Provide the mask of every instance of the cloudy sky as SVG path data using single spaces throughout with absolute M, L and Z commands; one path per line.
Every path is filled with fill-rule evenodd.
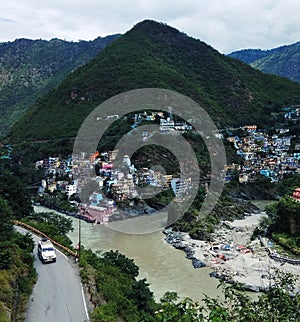
M 270 49 L 286 44 L 290 44 L 300 41 L 300 21 L 299 17 L 300 5 L 300 0 L 125 0 L 84 0 L 80 1 L 72 0 L 7 0 L 0 3 L 0 42 L 7 41 L 12 41 L 17 38 L 44 39 L 58 38 L 76 41 L 80 39 L 91 40 L 97 37 L 117 33 L 124 33 L 133 27 L 136 23 L 145 19 L 151 19 L 166 23 L 184 32 L 189 35 L 202 40 L 222 53 L 226 53 L 245 48 L 253 48 Z

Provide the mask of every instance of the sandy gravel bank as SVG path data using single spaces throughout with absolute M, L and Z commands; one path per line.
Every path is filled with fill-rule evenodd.
M 262 291 L 268 288 L 274 281 L 274 275 L 277 270 L 292 273 L 297 279 L 295 292 L 300 292 L 300 265 L 294 265 L 287 263 L 283 263 L 273 260 L 266 249 L 269 241 L 257 239 L 253 241 L 250 240 L 253 231 L 258 224 L 259 220 L 264 214 L 264 212 L 260 213 L 251 215 L 242 220 L 237 220 L 233 222 L 223 222 L 219 229 L 213 235 L 213 242 L 208 242 L 191 239 L 188 234 L 179 232 L 173 232 L 170 230 L 165 231 L 166 237 L 166 241 L 173 245 L 173 246 L 186 252 L 187 257 L 192 260 L 192 264 L 196 267 L 208 266 L 212 268 L 212 276 L 224 278 L 229 281 L 235 281 L 244 284 L 247 289 L 255 291 Z

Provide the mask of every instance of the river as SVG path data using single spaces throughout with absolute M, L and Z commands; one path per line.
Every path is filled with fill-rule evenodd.
M 156 299 L 160 299 L 166 291 L 176 291 L 180 297 L 189 297 L 196 301 L 199 301 L 204 298 L 204 294 L 213 297 L 221 296 L 221 291 L 217 288 L 219 281 L 209 276 L 211 270 L 206 267 L 204 268 L 194 269 L 191 261 L 186 259 L 184 252 L 176 249 L 164 241 L 164 234 L 161 232 L 157 232 L 139 235 L 133 235 L 121 233 L 110 229 L 103 225 L 94 225 L 81 221 L 81 242 L 84 247 L 94 250 L 102 250 L 106 251 L 111 249 L 118 250 L 128 257 L 134 259 L 140 270 L 140 278 L 146 278 Z M 78 234 L 79 220 L 72 217 L 67 217 L 72 219 L 73 223 L 74 231 L 68 234 L 75 246 L 78 242 Z M 35 212 L 49 212 L 49 209 L 41 206 L 35 206 Z

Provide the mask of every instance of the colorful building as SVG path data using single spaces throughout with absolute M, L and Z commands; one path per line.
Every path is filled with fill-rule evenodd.
M 300 202 L 300 188 L 296 188 L 295 190 L 294 188 L 294 191 L 292 195 L 292 198 L 295 200 L 293 201 Z

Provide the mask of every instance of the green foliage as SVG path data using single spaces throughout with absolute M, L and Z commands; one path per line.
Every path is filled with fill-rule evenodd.
M 277 217 L 275 223 L 275 231 L 280 232 L 285 232 L 291 234 L 289 235 L 298 236 L 300 235 L 300 204 L 293 201 L 290 197 L 285 197 L 287 198 L 281 198 L 277 205 Z
M 199 321 L 203 321 L 203 317 L 202 312 L 203 308 L 201 308 L 197 302 L 193 302 L 190 298 L 185 298 L 184 300 L 178 301 L 178 295 L 174 292 L 167 292 L 163 297 L 160 304 L 160 308 L 157 312 L 155 318 L 156 316 L 157 321 L 170 322 L 175 321 L 182 322 Z
M 281 232 L 273 232 L 272 235 L 273 240 L 281 246 L 286 250 L 289 250 L 291 253 L 299 256 L 300 254 L 300 235 L 292 236 L 289 234 Z
M 109 302 L 109 303 L 101 305 L 100 307 L 96 307 L 91 316 L 91 321 L 98 322 L 113 322 L 117 321 L 118 315 L 117 316 L 117 311 L 118 311 L 115 303 L 113 302 Z
M 0 232 L 1 230 L 0 238 L 0 242 L 3 242 L 9 240 L 9 238 L 12 234 L 13 230 L 13 226 L 11 222 L 12 216 L 12 211 L 7 201 L 1 197 L 0 198 Z
M 89 285 L 90 281 L 96 280 L 98 296 L 100 296 L 99 303 L 91 316 L 91 321 L 116 321 L 120 320 L 129 321 L 154 321 L 171 322 L 175 321 L 188 322 L 192 321 L 207 322 L 229 322 L 233 321 L 248 322 L 272 321 L 276 322 L 287 321 L 299 321 L 300 294 L 290 295 L 294 290 L 295 279 L 289 274 L 277 272 L 277 277 L 273 286 L 256 300 L 252 300 L 240 284 L 229 285 L 222 282 L 220 286 L 226 300 L 213 299 L 206 296 L 202 303 L 194 302 L 191 298 L 180 299 L 175 292 L 167 292 L 157 304 L 156 304 L 145 280 L 137 281 L 123 271 L 119 267 L 107 262 L 105 255 L 99 256 L 89 250 L 83 250 L 82 257 L 80 263 L 85 276 L 84 282 Z
M 225 188 L 216 205 L 212 211 L 208 216 L 203 216 L 200 210 L 205 197 L 205 190 L 203 186 L 199 186 L 198 192 L 192 206 L 184 214 L 182 218 L 181 218 L 172 225 L 173 229 L 179 231 L 188 232 L 191 237 L 195 239 L 210 240 L 210 235 L 218 224 L 223 220 L 231 220 L 243 218 L 245 213 L 250 211 L 254 208 L 250 203 L 241 201 L 230 196 Z
M 300 231 L 300 204 L 294 201 L 289 196 L 285 196 L 280 199 L 280 201 L 267 206 L 266 207 L 266 211 L 267 217 L 263 218 L 260 223 L 258 227 L 255 229 L 253 237 L 260 235 L 268 235 L 274 239 L 279 245 L 297 255 L 300 255 L 300 237 L 299 239 Z
M 98 150 L 101 151 L 105 151 L 114 150 L 114 148 L 119 141 L 125 133 L 129 132 L 131 129 L 131 122 L 123 119 L 122 117 L 111 124 L 107 130 L 106 130 L 101 139 L 98 145 Z
M 285 77 L 297 82 L 300 82 L 300 74 L 297 68 L 300 63 L 299 54 L 300 48 L 300 44 L 298 41 L 297 43 L 273 49 L 265 52 L 268 54 L 264 57 L 251 62 L 251 66 L 265 73 L 267 73 Z
M 32 238 L 28 235 L 22 235 L 18 233 L 13 229 L 13 225 L 11 221 L 13 213 L 7 201 L 0 197 L 0 317 L 1 321 L 17 321 L 21 320 L 25 310 L 25 305 L 28 298 L 31 293 L 33 285 L 36 279 L 36 274 L 33 265 L 33 257 L 32 252 L 34 244 Z
M 50 212 L 48 213 L 33 213 L 29 216 L 23 218 L 22 221 L 38 229 L 47 235 L 51 238 L 63 245 L 69 247 L 72 245 L 72 242 L 67 235 L 68 232 L 73 230 L 71 218 L 66 218 L 61 215 Z
M 150 206 L 156 209 L 160 209 L 168 205 L 174 198 L 174 194 L 172 190 L 173 189 L 167 189 L 157 194 L 153 197 L 149 199 L 146 199 L 146 203 Z
M 99 256 L 89 250 L 82 249 L 80 261 L 81 271 L 81 276 L 84 277 L 84 282 L 87 284 L 95 280 L 98 294 L 93 297 L 97 299 L 98 306 L 94 311 L 91 316 L 92 321 L 117 321 L 120 319 L 130 322 L 149 321 L 155 321 L 153 316 L 156 305 L 154 301 L 152 292 L 149 291 L 148 285 L 145 280 L 135 280 L 139 270 L 132 260 L 127 258 L 122 254 L 117 251 L 112 251 L 104 253 Z
M 300 43 L 298 42 L 293 44 L 280 47 L 269 50 L 251 49 L 247 49 L 231 53 L 227 56 L 238 59 L 265 73 L 281 76 L 288 78 L 293 81 L 300 82 L 300 75 L 299 71 L 297 67 L 300 63 L 299 55 L 300 49 Z
M 281 196 L 285 196 L 286 195 L 291 196 L 293 192 L 294 189 L 300 187 L 300 175 L 298 174 L 292 174 L 294 175 L 285 176 L 278 184 L 277 190 L 279 195 Z
M 133 89 L 154 87 L 172 89 L 190 97 L 203 106 L 218 125 L 239 125 L 249 123 L 266 124 L 271 122 L 269 115 L 274 106 L 280 106 L 299 102 L 299 85 L 282 78 L 263 74 L 240 62 L 220 54 L 215 50 L 201 41 L 188 37 L 177 30 L 166 25 L 150 21 L 145 21 L 138 24 L 131 30 L 108 46 L 90 62 L 69 75 L 58 88 L 54 90 L 28 110 L 13 128 L 11 138 L 16 141 L 50 139 L 68 137 L 74 137 L 86 116 L 98 105 L 107 99 L 117 94 Z
M 74 212 L 72 213 L 77 212 L 77 209 L 73 206 L 69 202 L 66 194 L 56 190 L 53 193 L 49 192 L 46 194 L 39 196 L 35 196 L 35 201 L 50 209 L 59 210 L 57 211 Z
M 188 298 L 179 301 L 177 294 L 168 292 L 161 300 L 161 307 L 156 316 L 159 321 L 182 321 L 187 322 L 191 321 L 219 322 L 230 322 L 234 321 L 241 322 L 257 322 L 266 321 L 279 322 L 283 321 L 287 322 L 294 321 L 298 321 L 300 317 L 300 295 L 298 294 L 291 296 L 289 292 L 291 291 L 295 281 L 287 274 L 282 275 L 278 273 L 278 282 L 265 293 L 261 295 L 257 300 L 252 300 L 250 296 L 246 294 L 240 285 L 229 285 L 222 282 L 221 285 L 225 300 L 213 299 L 206 296 L 202 304 L 195 302 Z
M 144 310 L 144 311 L 149 313 L 153 312 L 154 305 L 153 298 L 153 294 L 149 289 L 149 285 L 146 281 L 146 279 L 142 279 L 142 280 L 135 281 L 135 282 L 132 287 L 127 293 L 128 298 L 132 299 L 137 306 L 139 310 Z
M 28 192 L 27 188 L 21 180 L 17 177 L 5 171 L 0 177 L 0 196 L 8 202 L 13 212 L 14 218 L 19 219 L 31 213 L 32 211 L 31 199 Z
M 121 254 L 117 249 L 116 251 L 110 250 L 111 251 L 107 252 L 103 255 L 103 259 L 107 262 L 118 267 L 122 272 L 128 275 L 132 278 L 134 278 L 138 276 L 139 272 L 139 270 L 132 259 L 128 259 L 125 255 Z
M 176 158 L 172 152 L 165 148 L 161 146 L 152 144 L 149 144 L 139 149 L 134 153 L 132 157 L 133 163 L 135 163 L 138 168 L 142 168 L 145 167 L 150 168 L 153 166 L 158 166 L 158 165 L 162 166 L 167 174 L 176 174 L 180 172 L 179 164 Z
M 24 112 L 29 106 L 33 105 L 36 100 L 58 85 L 71 71 L 84 64 L 96 55 L 108 44 L 118 37 L 117 35 L 102 38 L 98 38 L 93 41 L 69 42 L 57 39 L 53 39 L 49 41 L 43 40 L 18 39 L 12 42 L 4 43 L 0 43 L 1 71 L 2 75 L 6 75 L 0 80 L 0 137 L 8 133 L 10 127 Z

